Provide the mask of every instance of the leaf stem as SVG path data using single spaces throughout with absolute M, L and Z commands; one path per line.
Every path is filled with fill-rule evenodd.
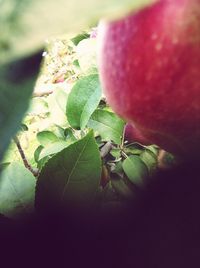
M 121 144 L 120 146 L 122 150 L 123 150 L 125 138 L 125 128 L 126 130 L 125 126 L 127 125 L 124 125 L 123 131 L 122 135 Z
M 17 147 L 19 153 L 23 162 L 25 167 L 36 177 L 38 176 L 38 170 L 33 169 L 33 167 L 29 164 L 24 152 L 21 145 L 19 140 L 17 136 L 14 136 L 13 140 Z

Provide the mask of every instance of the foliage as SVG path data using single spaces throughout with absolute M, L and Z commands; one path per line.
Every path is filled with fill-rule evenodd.
M 130 9 L 137 9 L 152 3 L 154 0 L 135 0 L 137 1 L 127 0 L 122 1 L 118 0 L 87 0 L 83 2 L 78 0 L 70 1 L 61 0 L 58 2 L 51 0 L 32 0 L 28 1 L 24 0 L 19 1 L 17 0 L 2 0 L 0 3 L 0 53 L 1 62 L 5 62 L 36 52 L 38 49 L 43 47 L 44 40 L 47 39 L 53 35 L 59 35 L 65 33 L 71 33 L 71 31 L 79 31 L 97 23 L 100 18 L 106 16 L 110 17 L 111 16 L 121 15 L 130 11 Z
M 0 152 L 1 167 L 0 184 L 0 213 L 10 217 L 27 216 L 33 209 L 34 198 L 36 210 L 42 210 L 60 205 L 73 204 L 80 206 L 97 204 L 103 208 L 114 201 L 123 205 L 133 198 L 138 188 L 143 188 L 157 168 L 159 148 L 155 146 L 145 146 L 123 140 L 125 122 L 114 113 L 108 105 L 102 93 L 98 75 L 98 70 L 96 62 L 96 29 L 93 28 L 74 36 L 58 36 L 47 40 L 37 82 L 36 78 L 41 60 L 41 53 L 28 57 L 29 54 L 38 50 L 42 43 L 43 38 L 51 33 L 67 30 L 69 26 L 67 22 L 52 20 L 56 23 L 54 28 L 50 22 L 35 19 L 27 24 L 25 22 L 30 14 L 30 10 L 35 14 L 42 14 L 44 6 L 39 10 L 38 1 L 30 2 L 27 6 L 23 0 L 16 10 L 15 3 L 12 8 L 8 3 L 16 0 L 3 2 L 3 7 L 9 14 L 9 24 L 5 18 L 4 22 L 8 30 L 8 34 L 0 38 L 0 55 L 2 59 L 0 66 L 0 79 L 1 83 L 0 96 L 0 137 L 1 141 Z M 97 5 L 101 7 L 95 17 L 95 22 L 99 15 L 108 13 L 114 2 L 114 1 L 97 1 L 84 3 L 88 8 L 87 12 L 89 20 L 93 19 L 91 10 Z M 141 6 L 152 1 L 137 1 L 133 4 L 128 0 L 123 3 L 115 0 L 116 5 L 111 14 L 125 11 L 129 5 Z M 58 12 L 54 12 L 54 3 L 47 2 L 46 6 L 53 18 Z M 19 128 L 21 120 L 24 114 L 23 124 L 17 134 L 19 144 L 14 138 L 9 146 L 10 140 Z M 62 20 L 68 18 L 70 23 L 77 16 L 70 17 L 59 15 Z M 22 35 L 24 25 L 29 25 L 29 31 Z M 66 2 L 58 8 L 63 12 Z M 32 98 L 30 99 L 34 83 L 35 87 Z M 40 29 L 36 39 L 35 29 Z M 15 58 L 23 57 L 25 58 L 14 62 Z M 79 27 L 86 24 L 81 21 Z M 17 30 L 13 31 L 14 24 Z M 8 151 L 4 153 L 9 144 Z M 64 26 L 59 28 L 58 24 Z
M 32 213 L 34 206 L 34 201 L 35 185 L 36 181 L 34 177 L 25 167 L 20 164 L 13 162 L 3 169 L 1 176 L 0 187 L 0 210 L 3 215 L 10 217 L 19 217 L 27 213 Z
M 72 204 L 77 203 L 82 206 L 85 203 L 92 203 L 99 186 L 101 171 L 101 163 L 99 151 L 92 132 L 89 132 L 85 137 L 72 144 L 52 157 L 46 164 L 42 170 L 37 180 L 36 195 L 36 208 L 46 210 L 62 203 Z

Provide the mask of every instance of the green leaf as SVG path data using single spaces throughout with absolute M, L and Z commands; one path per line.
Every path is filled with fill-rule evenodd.
M 129 13 L 131 9 L 138 9 L 154 1 L 152 0 L 102 0 L 87 0 L 83 1 L 77 0 L 72 1 L 60 0 L 59 2 L 52 0 L 1 0 L 0 17 L 0 55 L 1 61 L 5 61 L 33 53 L 43 46 L 45 39 L 53 35 L 58 35 L 85 29 L 90 25 L 94 25 L 101 17 L 108 16 L 120 16 L 125 13 Z
M 64 131 L 64 135 L 66 140 L 69 141 L 73 142 L 77 141 L 76 136 L 75 138 L 74 133 L 72 129 L 70 128 L 66 128 Z
M 145 146 L 146 149 L 150 151 L 155 155 L 157 156 L 159 151 L 159 147 L 156 145 L 148 145 L 150 146 Z
M 77 35 L 71 39 L 71 40 L 75 46 L 77 46 L 79 42 L 90 37 L 90 36 L 87 32 L 83 32 L 83 33 Z
M 28 131 L 28 126 L 26 124 L 22 123 L 20 126 L 20 130 L 23 131 Z
M 58 138 L 53 132 L 49 131 L 42 131 L 38 133 L 37 134 L 37 139 L 41 145 L 45 147 L 47 145 L 54 142 L 58 141 Z
M 129 144 L 124 147 L 124 153 L 125 151 L 126 155 L 130 156 L 128 155 L 140 155 L 145 149 L 146 148 L 137 143 L 132 143 L 130 144 Z
M 10 162 L 2 162 L 4 163 L 0 163 L 0 172 L 5 168 L 10 165 Z
M 62 126 L 66 126 L 67 124 L 67 118 L 65 114 L 66 107 L 67 101 L 67 95 L 62 89 L 58 88 L 56 88 L 52 94 L 47 97 L 47 99 L 50 115 L 50 120 L 56 125 Z
M 131 156 L 127 158 L 126 158 L 123 163 L 122 165 L 125 173 L 131 182 L 135 185 L 139 187 L 143 187 L 145 183 L 145 180 L 148 176 L 148 170 L 145 164 L 140 158 L 139 156 Z
M 120 158 L 121 154 L 121 149 L 117 148 L 113 148 L 110 152 L 111 155 L 116 158 Z
M 66 112 L 69 124 L 74 128 L 78 129 L 81 128 L 81 129 L 85 128 L 86 124 L 87 124 L 90 117 L 99 104 L 101 97 L 101 91 L 99 79 L 97 74 L 95 74 L 84 77 L 77 82 L 72 89 L 71 93 L 69 95 L 68 99 Z
M 88 127 L 93 129 L 97 132 L 98 132 L 101 137 L 106 141 L 112 140 L 113 141 L 118 144 L 120 144 L 122 138 L 124 125 L 126 123 L 115 114 L 104 110 L 97 109 L 92 115 L 88 123 Z
M 83 40 L 77 45 L 76 50 L 76 56 L 78 60 L 81 71 L 85 74 L 93 73 L 97 73 L 98 72 L 97 65 L 97 40 L 94 38 L 88 38 L 90 39 L 85 39 Z
M 157 166 L 157 156 L 149 150 L 145 150 L 140 156 L 140 158 L 146 165 L 148 169 L 150 174 L 154 174 L 153 173 L 155 170 Z
M 23 216 L 32 212 L 33 212 L 34 203 L 35 185 L 36 181 L 34 176 L 25 167 L 18 163 L 12 162 L 8 167 L 4 168 L 1 174 L 0 179 L 0 213 L 4 214 L 5 216 L 14 218 Z
M 61 140 L 54 142 L 49 144 L 43 148 L 39 156 L 39 161 L 43 158 L 47 156 L 51 156 L 55 154 L 56 154 L 61 151 L 65 148 L 69 146 L 72 142 L 68 142 Z
M 101 170 L 101 161 L 99 151 L 92 132 L 90 132 L 85 137 L 66 148 L 50 159 L 44 167 L 39 176 L 36 189 L 36 203 L 35 201 L 36 208 L 40 210 L 53 207 L 57 205 L 75 203 L 81 206 L 83 204 L 92 204 L 100 182 Z
M 47 156 L 38 161 L 37 166 L 37 167 L 40 171 L 46 163 L 47 163 L 50 158 L 50 156 Z
M 117 174 L 118 174 L 118 175 L 123 173 L 122 161 L 118 161 L 120 162 L 116 162 L 112 169 L 112 173 Z
M 9 144 L 11 138 L 16 132 L 20 128 L 20 124 L 23 116 L 25 112 L 28 108 L 29 100 L 31 96 L 33 89 L 37 73 L 35 71 L 35 66 L 37 66 L 38 68 L 41 58 L 38 54 L 29 59 L 24 59 L 18 62 L 13 62 L 5 66 L 0 66 L 0 142 L 1 140 L 0 149 L 0 161 L 3 155 Z
M 39 157 L 41 152 L 44 147 L 40 145 L 39 145 L 36 149 L 34 153 L 34 159 L 36 163 L 39 161 Z
M 57 88 L 55 91 L 55 98 L 56 102 L 59 107 L 63 112 L 64 114 L 66 111 L 66 105 L 68 96 L 66 92 L 62 89 L 61 88 Z

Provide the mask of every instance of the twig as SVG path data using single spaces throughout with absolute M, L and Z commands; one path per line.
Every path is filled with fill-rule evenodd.
M 30 164 L 29 164 L 27 160 L 24 152 L 22 148 L 19 140 L 17 136 L 16 135 L 13 139 L 13 140 L 17 147 L 20 155 L 21 157 L 25 167 L 36 177 L 38 176 L 38 170 L 34 170 Z
M 129 157 L 128 156 L 122 149 L 121 154 L 121 156 L 125 158 L 125 159 Z
M 121 149 L 123 149 L 125 140 L 125 133 L 126 127 L 125 126 L 127 125 L 124 125 L 122 136 L 120 148 L 121 146 Z
M 45 90 L 47 91 L 37 92 L 38 91 L 33 92 L 33 97 L 40 97 L 47 96 L 53 93 L 53 90 Z
M 101 158 L 103 158 L 112 150 L 113 146 L 111 142 L 110 141 L 108 142 L 101 148 L 100 152 Z

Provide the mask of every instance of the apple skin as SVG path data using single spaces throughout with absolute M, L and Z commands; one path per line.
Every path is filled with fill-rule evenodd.
M 186 155 L 189 153 L 198 153 L 200 150 L 200 0 L 161 0 L 151 6 L 141 10 L 117 21 L 108 22 L 101 21 L 98 28 L 98 63 L 101 81 L 104 93 L 111 107 L 116 113 L 129 122 L 133 123 L 146 139 L 151 141 L 167 151 L 180 155 Z
M 133 142 L 137 142 L 143 145 L 146 145 L 147 146 L 152 144 L 152 142 L 146 139 L 142 134 L 135 126 L 132 122 L 132 124 L 128 123 L 125 126 L 125 133 L 124 137 L 129 143 Z

